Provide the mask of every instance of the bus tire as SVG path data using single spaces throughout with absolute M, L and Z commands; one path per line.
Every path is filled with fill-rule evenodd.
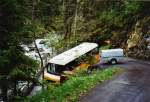
M 117 60 L 114 58 L 110 60 L 110 64 L 115 65 L 113 64 L 117 64 Z

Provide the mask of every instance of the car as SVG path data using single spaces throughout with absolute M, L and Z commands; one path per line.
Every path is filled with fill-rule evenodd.
M 146 40 L 146 42 L 150 43 L 150 37 L 147 37 Z
M 105 63 L 116 64 L 119 62 L 122 62 L 124 59 L 124 54 L 123 49 L 119 48 L 117 49 L 113 49 L 101 50 L 100 53 L 100 59 L 101 63 Z
M 148 38 L 145 38 L 148 45 L 147 46 L 147 47 L 150 51 L 150 37 L 146 37 Z
M 31 51 L 29 52 L 25 52 L 25 55 L 35 60 L 41 61 L 40 60 L 38 53 L 35 52 L 35 51 Z
M 52 52 L 52 50 L 50 46 L 49 48 L 47 44 L 46 44 L 48 39 L 36 39 L 35 42 L 38 48 L 40 54 L 43 60 L 47 60 L 50 56 Z M 34 44 L 35 43 L 32 43 L 27 45 L 25 44 L 21 44 L 21 46 L 23 49 L 26 56 L 28 56 L 33 59 L 36 60 L 40 61 L 40 58 L 37 50 Z
M 52 53 L 52 51 L 51 47 L 50 47 L 47 45 L 48 39 L 36 39 L 35 41 L 38 48 L 40 52 L 50 54 Z
M 19 45 L 22 47 L 24 52 L 29 52 L 30 50 L 30 49 L 27 45 L 23 44 Z
M 147 47 L 150 51 L 150 42 Z

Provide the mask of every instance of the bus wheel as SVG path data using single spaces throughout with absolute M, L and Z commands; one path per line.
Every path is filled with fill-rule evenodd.
M 115 59 L 111 59 L 110 62 L 110 64 L 115 65 L 113 64 L 117 64 L 117 60 Z

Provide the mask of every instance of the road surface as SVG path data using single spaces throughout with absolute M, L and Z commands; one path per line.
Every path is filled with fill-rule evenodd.
M 118 66 L 123 68 L 124 70 L 123 72 L 116 76 L 111 80 L 107 81 L 102 84 L 97 85 L 96 87 L 92 89 L 87 93 L 85 95 L 81 96 L 78 102 L 150 102 L 150 60 L 149 62 L 131 59 L 127 59 L 125 62 L 125 63 L 117 65 Z M 104 67 L 109 65 L 102 65 Z

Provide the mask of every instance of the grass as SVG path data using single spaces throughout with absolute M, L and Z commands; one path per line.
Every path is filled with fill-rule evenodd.
M 93 71 L 93 73 L 89 75 L 84 72 L 80 72 L 76 74 L 76 75 L 72 77 L 64 83 L 62 85 L 55 87 L 57 86 L 49 85 L 49 86 L 47 90 L 43 91 L 35 96 L 31 97 L 33 98 L 29 98 L 24 102 L 76 102 L 80 96 L 87 92 L 88 91 L 92 88 L 99 83 L 100 83 L 106 80 L 111 79 L 114 74 L 118 72 L 118 68 L 116 68 L 110 67 L 110 68 L 103 70 L 99 70 Z

